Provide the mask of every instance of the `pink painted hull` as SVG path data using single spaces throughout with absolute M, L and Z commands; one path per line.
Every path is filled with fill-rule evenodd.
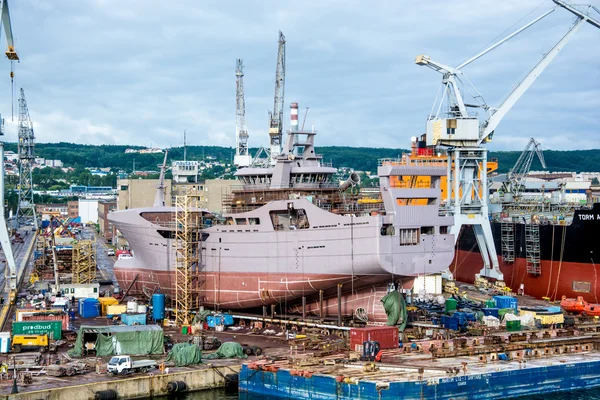
M 207 273 L 202 275 L 200 281 L 204 281 L 204 285 L 198 282 L 198 291 L 202 296 L 204 305 L 215 306 L 226 309 L 241 309 L 258 307 L 295 299 L 311 295 L 330 288 L 334 288 L 339 284 L 345 284 L 348 288 L 352 279 L 350 275 L 313 274 L 308 275 L 296 274 L 265 274 L 223 273 L 219 274 Z M 115 274 L 120 286 L 123 290 L 129 286 L 136 276 L 138 276 L 128 295 L 149 295 L 159 288 L 161 292 L 171 296 L 175 295 L 175 275 L 173 271 L 161 271 L 138 269 L 123 269 L 115 268 Z M 375 276 L 355 276 L 354 287 L 358 289 L 384 283 L 390 280 L 391 275 L 377 275 Z M 334 314 L 337 315 L 337 307 Z

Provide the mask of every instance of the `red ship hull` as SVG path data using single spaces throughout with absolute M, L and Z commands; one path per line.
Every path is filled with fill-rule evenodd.
M 303 296 L 313 295 L 319 291 L 334 288 L 339 284 L 351 287 L 352 275 L 312 274 L 308 275 L 296 274 L 273 274 L 257 276 L 256 274 L 228 273 L 223 272 L 219 274 L 207 273 L 200 279 L 205 281 L 204 287 L 194 287 L 203 297 L 203 304 L 209 306 L 217 306 L 224 309 L 241 309 L 259 307 L 265 305 L 275 304 L 288 300 L 297 299 Z M 136 279 L 128 295 L 150 295 L 159 289 L 168 296 L 175 297 L 175 275 L 173 271 L 159 271 L 147 269 L 123 269 L 115 268 L 114 272 L 121 288 L 125 289 Z M 354 289 L 390 282 L 391 276 L 387 275 L 377 276 L 354 276 Z
M 599 296 L 598 279 L 600 271 L 597 271 L 596 265 L 592 263 L 583 263 L 545 260 L 541 260 L 541 275 L 528 274 L 526 268 L 526 258 L 515 258 L 514 263 L 502 263 L 502 257 L 498 257 L 500 269 L 504 275 L 504 281 L 513 291 L 517 292 L 522 284 L 524 285 L 524 294 L 538 298 L 549 297 L 552 301 L 561 299 L 563 295 L 573 299 L 581 295 L 587 302 L 598 303 Z M 480 252 L 475 251 L 457 250 L 451 269 L 456 280 L 464 282 L 472 283 L 476 274 L 480 272 L 483 267 L 483 263 Z

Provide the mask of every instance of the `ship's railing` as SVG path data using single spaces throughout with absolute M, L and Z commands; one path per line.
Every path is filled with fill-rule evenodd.
M 378 160 L 378 166 L 403 166 L 426 167 L 443 167 L 447 166 L 447 161 L 443 160 L 416 159 L 412 159 L 407 157 L 401 157 L 399 158 L 384 158 Z
M 337 214 L 355 214 L 376 212 L 381 213 L 386 212 L 383 203 L 372 203 L 362 204 L 354 203 L 336 204 L 335 206 L 329 203 L 324 204 L 316 204 L 318 207 L 326 211 Z M 224 213 L 229 214 L 237 214 L 249 212 L 254 210 L 261 206 L 258 205 L 254 206 L 224 206 Z
M 271 184 L 249 184 L 233 185 L 229 188 L 232 192 L 243 191 L 255 191 L 253 190 L 262 191 L 272 190 L 291 189 L 334 189 L 339 187 L 338 184 L 329 182 L 325 183 L 305 183 L 292 183 L 287 186 L 278 188 L 275 189 L 271 188 Z

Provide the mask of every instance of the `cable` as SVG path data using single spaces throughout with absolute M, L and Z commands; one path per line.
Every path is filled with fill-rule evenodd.
M 487 43 L 476 51 L 469 57 L 468 56 L 467 60 L 482 51 L 493 43 L 497 41 L 500 37 L 504 36 L 509 30 L 511 30 L 517 25 L 527 18 L 544 4 L 549 0 L 545 0 L 536 7 L 512 25 L 506 29 L 501 33 Z

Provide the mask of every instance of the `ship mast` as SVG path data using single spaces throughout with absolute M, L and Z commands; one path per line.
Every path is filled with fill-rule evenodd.
M 166 205 L 165 200 L 165 184 L 164 179 L 166 168 L 167 158 L 168 154 L 168 150 L 165 150 L 164 161 L 163 159 L 163 164 L 159 166 L 160 168 L 160 172 L 159 181 L 156 188 L 155 198 L 154 202 L 153 207 L 162 207 Z

